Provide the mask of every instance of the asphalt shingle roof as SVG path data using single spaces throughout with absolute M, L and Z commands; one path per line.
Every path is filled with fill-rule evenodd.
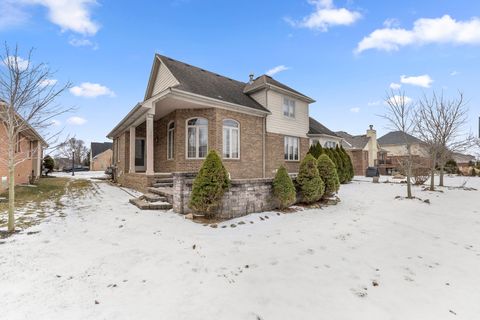
M 100 143 L 96 142 L 92 142 L 91 145 L 91 152 L 92 158 L 93 158 L 99 154 L 104 152 L 109 149 L 112 149 L 113 144 L 110 142 L 106 142 Z
M 324 134 L 332 136 L 339 136 L 334 132 L 332 131 L 316 120 L 314 118 L 310 117 L 309 118 L 309 130 L 308 134 Z
M 380 145 L 403 145 L 406 143 L 404 135 L 401 131 L 392 131 L 379 138 L 377 140 Z M 423 142 L 419 139 L 411 135 L 407 134 L 406 137 L 407 137 L 407 141 L 411 143 L 421 143 Z
M 258 88 L 260 88 L 268 84 L 272 85 L 291 92 L 301 96 L 307 99 L 308 100 L 313 100 L 305 95 L 282 83 L 267 75 L 262 75 L 254 79 L 251 83 L 247 83 L 244 89 L 245 93 L 253 91 Z
M 345 144 L 342 146 L 349 148 L 359 149 L 363 149 L 367 144 L 369 142 L 370 138 L 365 135 L 361 135 L 353 136 L 343 131 L 339 131 L 335 133 L 341 137 L 352 146 L 345 145 Z
M 247 84 L 243 82 L 237 81 L 220 75 L 176 60 L 162 55 L 157 55 L 172 73 L 179 83 L 175 88 L 188 92 L 240 105 L 252 108 L 257 110 L 270 112 L 243 91 Z

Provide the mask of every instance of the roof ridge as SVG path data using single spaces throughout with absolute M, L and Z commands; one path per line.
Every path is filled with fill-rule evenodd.
M 244 85 L 246 85 L 246 83 L 242 81 L 236 80 L 212 71 L 211 71 L 195 66 L 179 60 L 174 59 L 170 57 L 157 53 L 155 54 L 161 58 L 165 58 L 168 60 L 175 62 L 180 63 L 186 66 L 197 69 L 203 72 L 209 73 L 215 75 L 215 76 L 224 78 L 228 80 L 240 83 Z

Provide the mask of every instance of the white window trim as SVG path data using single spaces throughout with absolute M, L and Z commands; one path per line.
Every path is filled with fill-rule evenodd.
M 167 127 L 167 160 L 174 160 L 175 156 L 175 131 L 176 127 L 175 122 L 173 119 L 172 121 L 168 122 Z M 170 131 L 173 131 L 173 147 L 171 156 L 169 155 L 170 151 L 170 141 L 169 137 Z M 174 126 L 172 129 L 170 129 L 170 126 L 173 122 Z
M 228 160 L 239 160 L 241 156 L 240 157 L 240 152 L 241 148 L 240 143 L 241 139 L 240 138 L 240 131 L 241 133 L 240 127 L 240 123 L 237 121 L 233 119 L 224 119 L 222 122 L 222 158 Z M 224 149 L 223 142 L 223 138 L 224 129 L 228 129 L 230 132 L 230 154 L 232 154 L 232 142 L 233 140 L 231 138 L 232 134 L 231 133 L 234 129 L 238 131 L 237 137 L 238 153 L 238 157 L 230 157 L 228 158 L 224 156 L 223 147 Z M 234 121 L 238 126 L 237 128 L 223 125 L 224 121 Z
M 289 162 L 299 162 L 300 160 L 300 156 L 301 152 L 300 147 L 301 141 L 299 137 L 291 136 L 284 136 L 284 143 L 283 150 L 284 156 L 283 154 L 284 161 Z M 285 158 L 285 140 L 289 138 L 295 139 L 297 140 L 298 150 L 298 159 L 292 159 L 294 160 L 286 159 Z M 288 156 L 286 157 L 290 158 Z M 288 150 L 287 153 L 288 154 Z
M 198 157 L 199 151 L 199 129 L 200 127 L 204 127 L 208 130 L 206 130 L 207 134 L 207 153 L 208 155 L 209 145 L 209 129 L 208 131 L 209 122 L 207 118 L 199 117 L 193 117 L 186 119 L 185 126 L 185 159 L 190 160 L 195 160 L 204 159 L 207 157 Z M 196 156 L 194 157 L 189 157 L 188 152 L 188 131 L 189 127 L 196 128 L 196 134 L 195 138 L 196 148 L 195 152 Z M 207 125 L 188 125 L 188 122 L 193 119 L 198 119 L 200 118 L 204 119 L 207 121 Z
M 287 119 L 294 120 L 296 119 L 296 100 L 288 96 L 283 96 L 282 103 L 282 111 L 283 117 Z M 293 116 L 290 116 L 290 110 L 288 108 L 288 112 L 289 114 L 287 115 L 285 115 L 285 109 L 284 111 L 285 105 L 285 99 L 289 100 L 294 102 L 293 109 Z M 290 105 L 287 107 L 290 108 Z

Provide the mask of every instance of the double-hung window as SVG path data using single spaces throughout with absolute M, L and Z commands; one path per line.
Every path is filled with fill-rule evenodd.
M 205 158 L 207 154 L 208 148 L 208 120 L 204 118 L 195 118 L 187 120 L 187 147 L 187 158 L 194 159 Z
M 237 121 L 228 119 L 223 121 L 223 158 L 228 159 L 239 159 L 240 155 L 240 137 L 239 124 Z
M 174 150 L 175 140 L 174 136 L 175 130 L 175 123 L 176 122 L 172 121 L 168 124 L 167 135 L 167 159 L 170 160 L 174 159 Z
M 291 118 L 295 118 L 295 100 L 285 97 L 283 99 L 283 113 L 285 117 Z
M 284 158 L 285 160 L 294 161 L 298 161 L 299 159 L 299 138 L 297 137 L 293 137 L 285 136 L 284 139 Z

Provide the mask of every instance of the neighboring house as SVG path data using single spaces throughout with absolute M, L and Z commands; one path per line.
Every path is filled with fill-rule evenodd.
M 461 172 L 466 175 L 470 174 L 471 169 L 469 169 L 473 166 L 471 165 L 476 163 L 476 157 L 472 155 L 455 152 L 456 153 L 453 153 L 451 158 L 456 162 L 460 172 Z
M 36 180 L 41 176 L 41 172 L 43 155 L 43 149 L 49 146 L 33 127 L 28 126 L 28 129 L 19 134 L 15 148 L 15 154 L 16 162 L 20 162 L 15 166 L 15 184 L 27 184 L 32 180 Z M 8 158 L 8 144 L 6 138 L 6 129 L 0 119 L 0 192 L 8 188 L 8 168 L 7 164 Z
M 232 178 L 252 178 L 273 177 L 279 166 L 284 165 L 290 173 L 298 172 L 300 162 L 309 149 L 309 134 L 310 129 L 309 106 L 314 100 L 266 75 L 255 78 L 251 75 L 248 83 L 237 81 L 158 54 L 155 56 L 143 102 L 137 104 L 107 136 L 113 140 L 113 161 L 116 167 L 116 176 L 121 183 L 143 189 L 162 174 L 177 172 L 197 172 L 210 149 L 216 150 L 221 156 L 224 164 Z
M 341 145 L 342 141 L 342 137 L 341 137 L 332 131 L 316 120 L 310 117 L 309 120 L 309 130 L 308 135 L 310 138 L 310 145 L 318 143 L 325 148 L 334 148 Z
M 62 171 L 67 168 L 71 168 L 72 166 L 72 159 L 71 159 L 64 157 L 55 157 L 54 160 L 55 163 L 54 170 L 61 171 Z
M 350 156 L 352 160 L 355 175 L 365 175 L 366 169 L 369 167 L 377 166 L 379 158 L 383 161 L 385 151 L 381 149 L 377 141 L 376 131 L 371 124 L 365 135 L 351 135 L 348 133 L 343 131 L 335 132 L 339 137 L 343 138 L 342 145 Z
M 108 167 L 112 165 L 113 150 L 113 143 L 109 142 L 105 142 L 101 143 L 97 142 L 92 142 L 90 150 L 90 171 L 105 171 Z

